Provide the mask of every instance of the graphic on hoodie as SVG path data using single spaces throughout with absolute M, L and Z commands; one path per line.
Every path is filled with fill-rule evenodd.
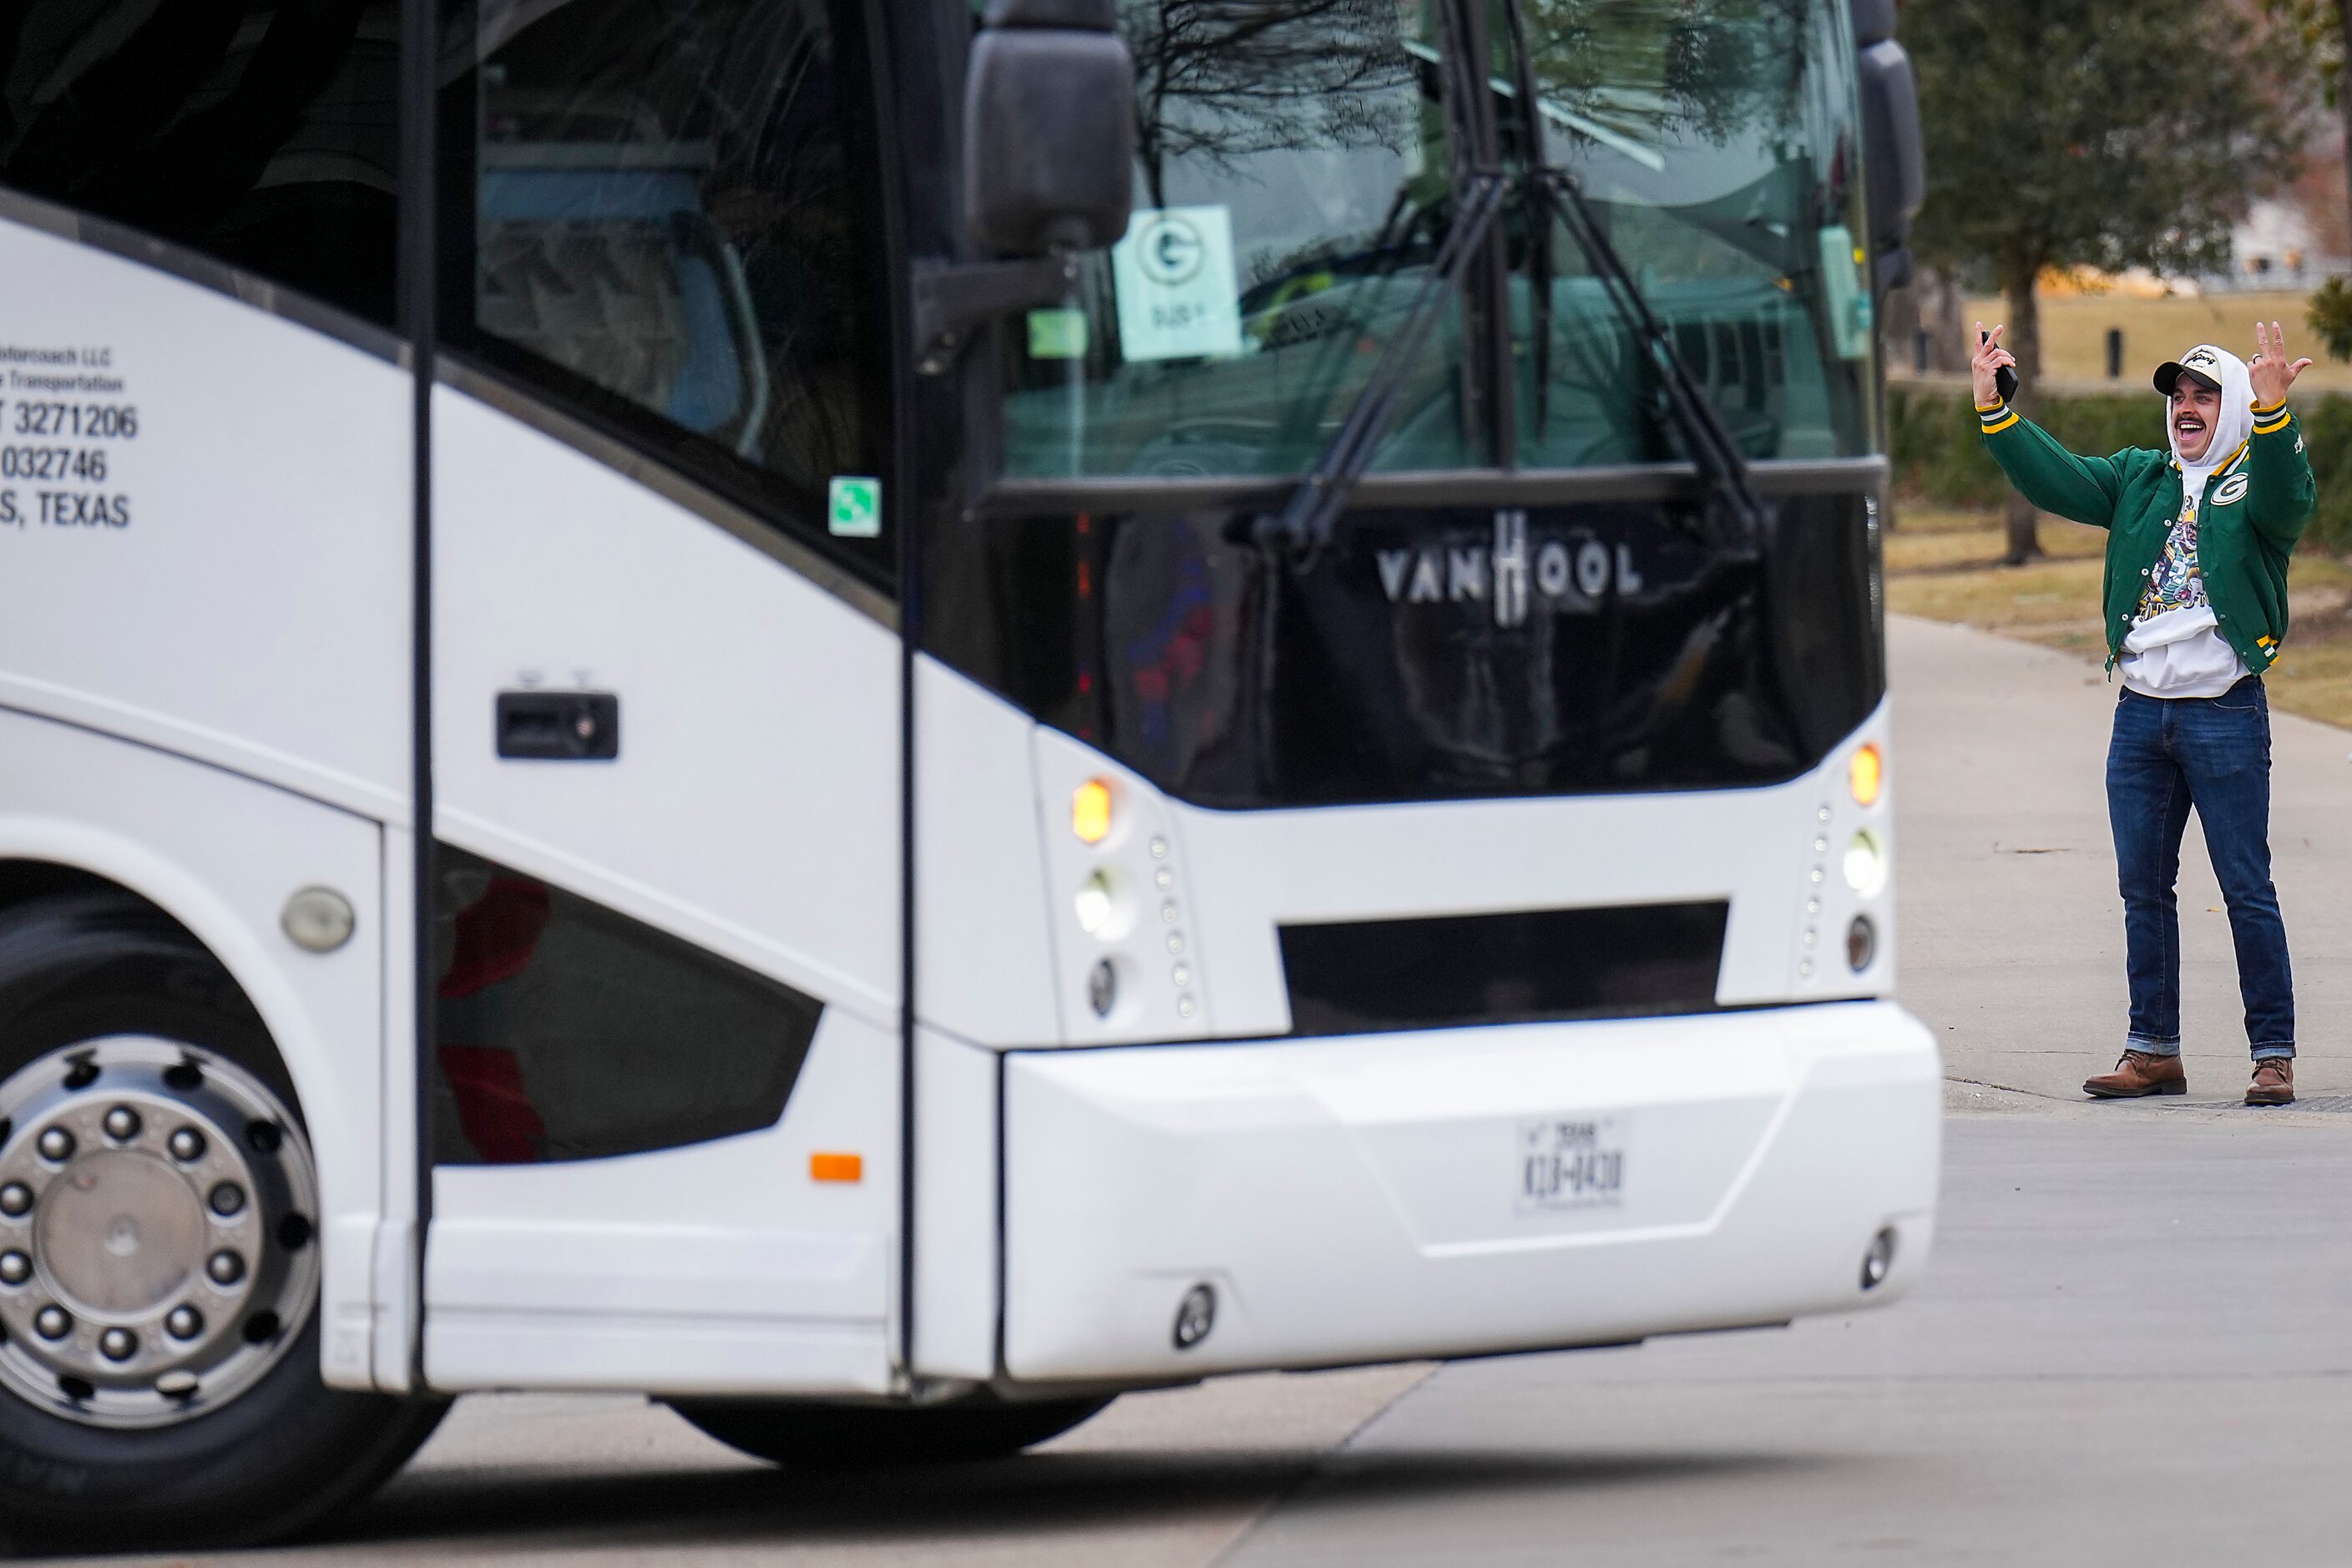
M 2206 606 L 2208 599 L 2198 560 L 2198 500 L 2186 497 L 2180 516 L 2175 521 L 2139 604 L 2135 621 L 2143 622 L 2163 613 Z

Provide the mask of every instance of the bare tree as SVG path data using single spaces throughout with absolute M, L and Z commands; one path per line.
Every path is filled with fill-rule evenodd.
M 1223 167 L 1248 154 L 1282 150 L 1398 145 L 1403 138 L 1416 63 L 1406 54 L 1395 0 L 1152 0 L 1128 12 L 1127 37 L 1138 68 L 1138 146 L 1152 205 L 1164 205 L 1166 168 L 1174 160 L 1203 157 Z

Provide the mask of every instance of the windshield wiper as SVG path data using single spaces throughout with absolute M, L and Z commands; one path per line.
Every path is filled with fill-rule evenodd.
M 1579 243 L 1601 278 L 1604 292 L 1661 374 L 1666 403 L 1682 432 L 1693 463 L 1725 506 L 1736 527 L 1735 547 L 1747 553 L 1759 550 L 1769 515 L 1765 504 L 1755 490 L 1745 457 L 1715 406 L 1684 361 L 1596 218 L 1574 177 L 1559 171 L 1538 169 L 1534 171 L 1536 187 Z
M 1452 68 L 1463 101 L 1483 88 L 1517 100 L 1528 183 L 1544 207 L 1568 228 L 1601 279 L 1603 292 L 1660 374 L 1666 402 L 1694 463 L 1733 522 L 1736 538 L 1720 541 L 1701 522 L 1702 541 L 1714 550 L 1752 560 L 1760 551 L 1769 510 L 1754 489 L 1746 458 L 1601 226 L 1575 177 L 1548 165 L 1542 155 L 1543 121 L 1549 118 L 1591 140 L 1614 144 L 1542 100 L 1535 89 L 1522 0 L 1503 0 L 1519 80 L 1482 78 L 1461 65 L 1459 48 L 1437 53 L 1409 46 L 1412 54 Z M 1328 543 L 1335 523 L 1391 424 L 1410 374 L 1444 304 L 1461 292 L 1470 267 L 1503 205 L 1507 180 L 1494 170 L 1477 169 L 1462 181 L 1459 205 L 1426 276 L 1339 427 L 1279 513 L 1258 517 L 1252 531 L 1257 542 L 1309 562 Z M 1541 287 L 1535 310 L 1538 417 L 1546 400 L 1550 348 L 1551 289 Z M 1530 248 L 1543 258 L 1535 269 L 1538 283 L 1549 274 L 1549 246 L 1538 237 Z M 1464 32 L 1450 5 L 1439 5 L 1439 16 Z
M 1755 490 L 1745 457 L 1714 404 L 1694 376 L 1593 214 L 1574 176 L 1538 166 L 1532 169 L 1535 187 L 1585 253 L 1601 281 L 1602 290 L 1660 374 L 1667 405 L 1680 428 L 1692 460 L 1733 521 L 1736 537 L 1728 542 L 1709 539 L 1708 543 L 1750 555 L 1759 550 L 1767 525 L 1768 508 Z
M 1462 294 L 1468 273 L 1502 207 L 1506 185 L 1500 171 L 1477 166 L 1466 153 L 1476 142 L 1470 126 L 1481 77 L 1468 66 L 1465 40 L 1474 35 L 1455 8 L 1463 0 L 1439 0 L 1436 9 L 1445 46 L 1436 63 L 1451 76 L 1461 122 L 1448 128 L 1456 148 L 1466 153 L 1454 162 L 1455 210 L 1418 289 L 1339 426 L 1278 513 L 1258 517 L 1252 531 L 1259 547 L 1287 552 L 1299 566 L 1311 563 L 1328 543 L 1348 498 L 1369 468 L 1399 408 L 1407 383 L 1444 306 Z
M 1471 176 L 1454 216 L 1402 321 L 1388 338 L 1370 374 L 1340 426 L 1279 513 L 1259 517 L 1254 530 L 1258 542 L 1310 560 L 1327 544 L 1349 493 L 1367 470 L 1395 415 L 1408 379 L 1445 303 L 1456 296 L 1501 206 L 1505 183 L 1497 174 L 1483 173 Z
M 1768 510 L 1754 489 L 1745 455 L 1682 357 L 1600 223 L 1575 176 L 1549 165 L 1543 156 L 1541 101 L 1536 90 L 1522 0 L 1503 0 L 1517 79 L 1514 94 L 1520 114 L 1522 153 L 1531 186 L 1544 206 L 1568 228 L 1601 281 L 1602 291 L 1660 373 L 1666 400 L 1696 466 L 1736 525 L 1732 551 L 1745 556 L 1759 552 L 1767 523 Z M 1545 299 L 1537 301 L 1531 321 L 1538 336 L 1536 368 L 1540 412 L 1549 358 L 1549 245 L 1539 234 L 1530 241 L 1533 277 Z M 1719 550 L 1726 542 L 1709 537 L 1705 542 Z

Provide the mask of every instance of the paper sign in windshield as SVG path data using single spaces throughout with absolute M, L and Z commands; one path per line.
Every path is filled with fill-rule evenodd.
M 1229 208 L 1207 205 L 1140 210 L 1134 214 L 1126 235 L 1111 252 L 1123 356 L 1128 362 L 1234 355 L 1241 352 L 1238 293 Z

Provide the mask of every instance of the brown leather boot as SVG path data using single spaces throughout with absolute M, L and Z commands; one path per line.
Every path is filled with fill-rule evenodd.
M 2251 1106 L 2288 1104 L 2294 1100 L 2293 1058 L 2268 1058 L 2256 1060 L 2252 1082 L 2246 1093 L 2245 1103 Z
M 2095 1098 L 2123 1098 L 2186 1094 L 2185 1070 L 2179 1057 L 2126 1048 L 2115 1071 L 2085 1079 L 2084 1092 Z

